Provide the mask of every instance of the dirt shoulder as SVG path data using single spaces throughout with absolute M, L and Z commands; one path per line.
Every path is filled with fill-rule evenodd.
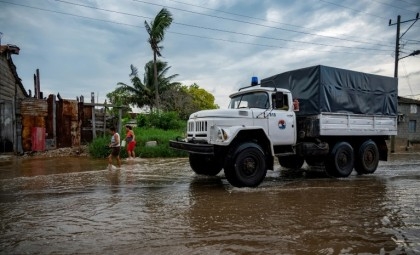
M 53 149 L 55 150 L 51 150 L 36 152 L 28 152 L 24 153 L 21 157 L 39 158 L 60 157 L 76 156 L 83 157 L 88 157 L 89 155 L 88 150 L 88 146 L 86 145 L 81 145 L 83 146 L 72 147 Z

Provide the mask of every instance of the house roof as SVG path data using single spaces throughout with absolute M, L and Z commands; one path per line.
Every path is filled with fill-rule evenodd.
M 23 85 L 20 78 L 17 73 L 16 68 L 11 57 L 12 54 L 14 54 L 18 55 L 20 50 L 19 46 L 8 44 L 6 45 L 0 45 L 0 55 L 6 55 L 6 58 L 11 71 L 12 72 L 14 77 L 15 77 L 15 80 L 19 86 L 23 93 L 26 97 L 29 97 L 29 95 Z
M 398 96 L 398 103 L 411 104 L 415 104 L 420 105 L 420 100 L 419 100 L 408 98 Z
M 0 45 L 0 54 L 3 54 L 5 52 L 10 52 L 12 54 L 17 54 L 18 56 L 20 49 L 19 47 L 15 45 L 8 44 L 6 45 Z

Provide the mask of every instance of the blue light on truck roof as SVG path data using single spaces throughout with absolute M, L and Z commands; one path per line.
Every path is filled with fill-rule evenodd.
M 251 80 L 251 86 L 255 86 L 258 85 L 258 78 L 259 77 L 253 76 Z

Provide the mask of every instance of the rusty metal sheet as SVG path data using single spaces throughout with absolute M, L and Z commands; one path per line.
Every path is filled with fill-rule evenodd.
M 45 128 L 45 117 L 41 116 L 22 115 L 22 145 L 23 151 L 31 151 L 32 149 L 32 128 L 36 127 L 41 128 Z
M 65 147 L 80 146 L 80 140 L 81 132 L 79 126 L 78 108 L 78 104 L 77 100 L 61 100 L 58 102 L 57 113 L 57 143 L 58 147 Z
M 81 122 L 81 142 L 90 142 L 93 140 L 92 125 L 92 114 L 94 107 L 95 106 L 90 105 L 86 105 L 83 103 L 79 103 L 80 118 L 79 122 Z
M 32 128 L 36 127 L 41 128 L 45 128 L 46 118 L 48 114 L 48 105 L 46 100 L 40 99 L 30 98 L 26 98 L 21 101 L 22 128 L 22 147 L 23 151 L 32 151 Z
M 41 127 L 33 127 L 31 131 L 32 135 L 32 151 L 45 151 L 45 143 L 46 145 L 45 136 L 45 128 Z
M 72 117 L 72 119 L 77 119 L 78 115 L 78 102 L 75 100 L 62 100 L 60 101 L 62 104 L 62 113 L 63 115 L 67 115 Z
M 55 132 L 54 128 L 56 123 L 56 116 L 55 118 L 56 110 L 56 99 L 54 95 L 49 95 L 48 100 L 47 98 L 48 110 L 48 115 L 46 125 L 46 138 L 51 140 L 50 141 L 47 147 L 52 149 L 56 147 L 55 144 Z

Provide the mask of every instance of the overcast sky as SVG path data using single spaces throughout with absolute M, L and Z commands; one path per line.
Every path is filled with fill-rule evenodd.
M 139 68 L 139 75 L 143 77 L 144 65 L 153 58 L 143 21 L 150 22 L 162 8 L 166 8 L 173 14 L 173 23 L 167 31 L 163 42 L 162 61 L 166 61 L 171 68 L 167 75 L 178 74 L 177 80 L 185 85 L 197 84 L 215 96 L 215 102 L 222 108 L 226 108 L 229 101 L 228 95 L 249 84 L 252 76 L 263 78 L 283 72 L 315 65 L 324 65 L 393 77 L 397 25 L 389 25 L 389 20 L 396 24 L 397 16 L 401 14 L 401 21 L 415 19 L 420 9 L 420 0 L 173 0 L 67 0 L 63 1 L 45 0 L 0 0 L 0 30 L 3 34 L 1 44 L 15 44 L 21 49 L 19 55 L 13 55 L 13 59 L 26 90 L 33 89 L 33 74 L 40 69 L 41 89 L 45 96 L 59 93 L 63 98 L 70 99 L 83 95 L 88 103 L 92 91 L 101 104 L 105 99 L 106 94 L 114 90 L 118 82 L 130 83 L 130 64 Z M 399 96 L 420 95 L 420 55 L 402 58 L 399 63 Z M 411 26 L 413 22 L 401 23 L 402 44 L 400 57 L 404 57 L 416 50 L 420 50 L 420 21 Z

